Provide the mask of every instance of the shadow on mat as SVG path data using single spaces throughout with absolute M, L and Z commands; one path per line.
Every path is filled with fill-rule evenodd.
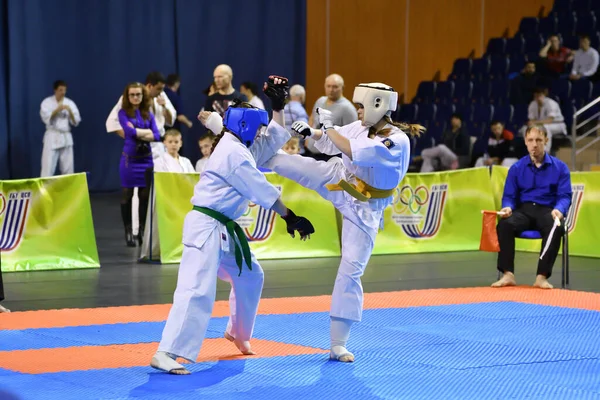
M 131 390 L 129 394 L 133 397 L 143 397 L 143 395 L 156 394 L 160 393 L 165 394 L 180 394 L 192 390 L 208 387 L 219 383 L 226 379 L 242 373 L 245 368 L 245 364 L 246 360 L 241 360 L 237 362 L 228 362 L 228 360 L 220 360 L 209 368 L 201 370 L 197 370 L 193 367 L 201 367 L 203 363 L 193 364 L 183 364 L 193 373 L 185 376 L 178 376 L 158 371 L 149 373 L 147 382 Z

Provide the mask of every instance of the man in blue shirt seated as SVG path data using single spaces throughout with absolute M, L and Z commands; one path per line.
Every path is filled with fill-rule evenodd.
M 505 184 L 501 210 L 504 214 L 497 227 L 498 238 L 500 247 L 497 263 L 498 270 L 504 274 L 501 279 L 494 283 L 492 287 L 516 286 L 514 273 L 515 237 L 527 230 L 538 230 L 542 236 L 542 249 L 546 248 L 546 243 L 554 224 L 555 217 L 562 223 L 556 228 L 547 251 L 539 262 L 534 286 L 550 290 L 553 286 L 548 281 L 559 250 L 564 228 L 563 218 L 568 211 L 571 203 L 572 192 L 569 168 L 565 163 L 554 157 L 547 154 L 544 149 L 548 139 L 545 129 L 540 126 L 533 126 L 528 128 L 525 134 L 525 141 L 529 155 L 522 158 L 510 168 Z

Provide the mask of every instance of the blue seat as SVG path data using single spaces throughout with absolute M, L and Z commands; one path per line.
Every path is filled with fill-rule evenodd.
M 573 50 L 577 50 L 579 47 L 579 37 L 578 37 L 574 35 L 566 35 L 568 36 L 563 35 L 562 40 L 562 45 Z
M 474 104 L 480 104 L 487 103 L 489 98 L 490 90 L 490 83 L 487 79 L 482 81 L 473 81 L 473 87 L 471 97 L 471 102 Z
M 599 49 L 597 48 L 600 47 L 600 31 L 595 33 L 590 34 L 590 37 L 591 47 L 595 49 Z
M 420 104 L 417 113 L 417 120 L 420 124 L 423 121 L 427 121 L 434 120 L 435 118 L 437 107 L 435 104 Z
M 553 16 L 549 16 L 545 18 L 544 18 L 539 21 L 539 27 L 538 29 L 539 33 L 545 34 L 547 36 L 555 33 L 557 29 L 557 21 L 555 17 Z
M 471 137 L 480 138 L 485 134 L 486 129 L 489 124 L 485 123 L 481 121 L 467 121 L 466 124 L 466 128 L 468 133 Z
M 591 36 L 595 36 L 597 31 L 596 32 L 597 24 L 597 20 L 596 16 L 588 11 L 589 12 L 581 13 L 577 13 L 577 21 L 576 30 L 577 34 L 587 34 Z
M 521 72 L 525 66 L 526 60 L 525 55 L 521 54 L 514 54 L 510 56 L 509 71 L 508 70 L 509 75 L 515 73 L 517 74 Z
M 488 45 L 486 50 L 486 54 L 491 55 L 495 55 L 504 54 L 506 50 L 506 39 L 502 38 L 493 38 L 489 40 Z
M 527 62 L 532 62 L 536 63 L 538 61 L 539 57 L 539 50 L 534 52 L 525 53 L 525 57 Z
M 494 120 L 497 120 L 505 124 L 505 125 L 511 122 L 512 120 L 514 109 L 512 105 L 508 104 L 506 105 L 500 105 L 494 106 Z
M 538 28 L 539 22 L 538 18 L 534 17 L 526 17 L 528 18 L 523 18 L 520 23 L 518 32 L 519 32 L 525 35 L 534 33 L 532 34 L 538 33 Z
M 514 37 L 507 40 L 506 49 L 506 53 L 511 54 L 520 54 L 524 53 L 524 47 L 525 43 L 523 37 L 519 35 L 519 36 Z
M 470 121 L 472 120 L 473 108 L 471 104 L 466 104 L 464 105 L 457 105 L 455 108 L 455 112 L 460 115 L 464 123 L 465 122 Z
M 562 104 L 568 102 L 570 97 L 571 91 L 571 82 L 562 78 L 561 80 L 555 80 L 552 84 L 549 94 L 557 96 Z
M 552 13 L 556 13 L 556 14 L 568 12 L 572 10 L 572 0 L 555 0 L 554 3 L 552 10 Z
M 429 136 L 433 141 L 434 145 L 441 143 L 443 133 L 448 125 L 447 121 L 438 118 L 429 125 L 428 132 Z
M 563 115 L 564 121 L 567 127 L 567 132 L 571 132 L 572 122 L 573 124 L 573 118 L 576 111 L 576 108 L 574 104 L 566 104 L 560 108 Z
M 590 81 L 586 80 L 577 80 L 571 82 L 571 87 L 570 98 L 579 100 L 583 101 L 587 103 L 592 98 L 593 85 Z
M 435 98 L 435 103 L 440 104 L 451 104 L 455 85 L 453 81 L 445 81 L 443 82 L 438 82 L 436 87 Z
M 467 79 L 470 77 L 472 61 L 470 58 L 460 58 L 456 60 L 455 59 L 452 71 L 448 78 L 450 80 L 458 80 Z
M 487 79 L 487 75 L 489 74 L 490 66 L 490 59 L 487 57 L 475 59 L 473 61 L 471 73 L 471 80 L 476 81 L 484 79 Z
M 428 103 L 433 101 L 435 97 L 436 82 L 430 81 L 422 81 L 419 85 L 415 96 L 412 102 L 417 104 L 424 103 Z
M 487 104 L 475 104 L 473 107 L 473 114 L 472 121 L 481 122 L 485 124 L 489 124 L 494 118 L 494 106 Z
M 419 137 L 414 138 L 414 145 L 413 150 L 411 156 L 419 156 L 422 152 L 425 149 L 433 147 L 434 141 L 429 130 L 432 128 L 428 128 L 428 131 Z
M 572 0 L 571 7 L 572 11 L 584 13 L 582 12 L 588 12 L 592 9 L 591 4 L 597 1 L 597 0 L 592 1 L 590 0 Z
M 594 98 L 600 97 L 600 82 L 596 82 L 593 87 L 592 94 L 592 98 L 596 99 Z
M 504 105 L 509 104 L 509 88 L 510 86 L 508 80 L 502 79 L 504 80 L 497 80 L 491 81 L 491 86 L 490 91 L 489 102 L 495 105 L 501 104 Z
M 524 53 L 532 53 L 539 54 L 540 49 L 544 46 L 545 43 L 542 35 L 538 34 L 523 35 L 524 43 Z
M 563 37 L 576 35 L 576 30 L 577 20 L 575 14 L 571 12 L 557 15 L 557 30 Z
M 504 79 L 508 73 L 509 67 L 509 59 L 505 56 L 495 56 L 490 59 L 491 63 L 489 71 L 489 79 L 492 80 L 500 79 Z
M 441 121 L 446 122 L 450 120 L 452 114 L 454 113 L 455 109 L 454 105 L 450 104 L 448 105 L 444 104 L 441 104 L 437 106 L 437 107 L 435 119 L 437 121 Z
M 520 104 L 522 105 L 514 105 L 514 109 L 513 113 L 512 124 L 518 126 L 517 130 L 512 133 L 516 134 L 521 127 L 522 126 L 527 122 L 528 118 L 528 105 L 524 104 Z
M 468 80 L 456 80 L 455 83 L 454 92 L 452 98 L 453 104 L 458 105 L 464 105 L 467 101 L 470 105 L 470 99 L 472 91 L 472 82 Z
M 399 121 L 403 121 L 412 123 L 416 121 L 418 109 L 418 106 L 415 104 L 402 104 L 397 112 L 395 120 Z

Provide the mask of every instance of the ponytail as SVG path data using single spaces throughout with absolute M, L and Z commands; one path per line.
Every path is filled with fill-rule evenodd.
M 396 122 L 391 119 L 387 114 L 384 119 L 387 123 L 396 127 L 411 135 L 411 136 L 415 136 L 419 137 L 422 133 L 426 131 L 426 128 L 421 125 L 417 124 L 410 124 L 402 122 Z
M 220 134 L 216 135 L 211 148 L 211 156 L 215 149 L 216 147 L 224 135 L 225 131 L 226 133 L 226 129 L 224 126 Z

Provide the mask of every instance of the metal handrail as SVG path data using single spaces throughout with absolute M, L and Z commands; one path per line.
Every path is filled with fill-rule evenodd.
M 573 117 L 571 132 L 572 151 L 571 152 L 571 170 L 575 172 L 576 166 L 576 156 L 600 140 L 599 136 L 580 149 L 577 149 L 577 143 L 590 135 L 598 129 L 596 126 L 577 138 L 577 129 L 583 126 L 594 119 L 600 117 L 600 111 L 579 124 L 577 122 L 578 117 L 591 108 L 600 102 L 600 97 L 598 97 L 582 108 L 576 111 Z

